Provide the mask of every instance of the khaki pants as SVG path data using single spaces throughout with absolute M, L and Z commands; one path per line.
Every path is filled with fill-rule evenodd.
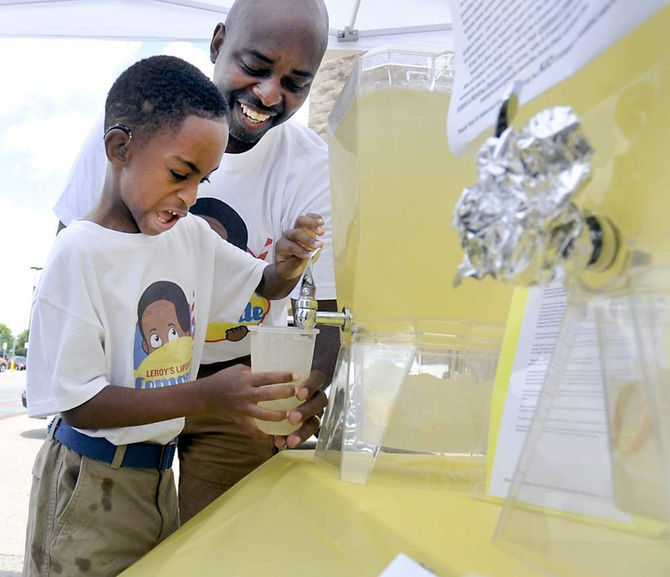
M 276 453 L 272 438 L 258 440 L 250 437 L 232 421 L 223 418 L 209 417 L 208 418 L 186 419 L 186 424 L 178 440 L 179 472 L 179 506 L 181 523 L 183 524 L 221 495 L 228 489 L 271 457 Z
M 111 577 L 117 575 L 178 528 L 177 500 L 172 470 L 160 471 L 154 469 L 114 468 L 109 464 L 79 455 L 48 435 L 34 463 L 23 577 Z

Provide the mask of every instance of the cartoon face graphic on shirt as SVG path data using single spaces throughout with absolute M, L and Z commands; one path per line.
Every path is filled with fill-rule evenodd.
M 150 285 L 143 293 L 138 303 L 138 315 L 135 354 L 135 388 L 148 388 L 170 386 L 189 380 L 192 359 L 191 308 L 182 289 L 175 283 L 168 281 L 159 281 Z
M 248 232 L 245 222 L 237 212 L 230 206 L 218 199 L 209 197 L 202 197 L 191 207 L 190 211 L 207 221 L 211 228 L 225 240 L 243 250 L 250 252 L 247 246 L 248 240 Z M 213 318 L 207 327 L 206 342 L 219 342 L 223 341 L 234 342 L 240 341 L 245 338 L 248 333 L 247 325 L 255 325 L 261 323 L 270 309 L 270 301 L 255 293 L 236 322 L 228 322 Z M 263 259 L 266 254 L 257 256 Z
M 143 350 L 148 354 L 166 344 L 189 334 L 188 329 L 183 327 L 179 319 L 175 303 L 166 299 L 156 301 L 150 304 L 145 308 L 139 323 L 140 331 L 143 337 L 142 346 Z M 189 315 L 187 310 L 187 320 Z

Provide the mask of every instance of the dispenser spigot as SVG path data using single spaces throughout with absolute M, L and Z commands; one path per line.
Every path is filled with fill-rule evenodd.
M 313 329 L 317 324 L 333 326 L 339 326 L 342 331 L 349 331 L 351 324 L 352 316 L 349 310 L 345 308 L 340 312 L 318 311 L 318 303 L 316 297 L 316 286 L 313 278 L 312 267 L 320 255 L 320 247 L 311 256 L 304 273 L 301 284 L 300 295 L 295 305 L 294 318 L 294 322 L 297 327 L 301 329 Z

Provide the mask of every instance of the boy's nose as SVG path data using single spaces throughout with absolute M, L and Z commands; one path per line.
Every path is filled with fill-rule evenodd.
M 197 192 L 198 188 L 196 184 L 195 186 L 189 186 L 182 189 L 176 194 L 185 205 L 185 208 L 189 208 L 195 203 L 197 196 Z

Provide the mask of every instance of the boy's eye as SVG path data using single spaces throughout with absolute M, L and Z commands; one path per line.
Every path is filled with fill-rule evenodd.
M 161 347 L 163 343 L 162 344 L 162 340 L 159 335 L 153 333 L 150 337 L 150 344 L 153 349 L 156 349 Z
M 187 179 L 187 175 L 182 174 L 177 172 L 173 170 L 170 170 L 171 173 L 174 178 L 178 181 L 182 181 Z
M 168 341 L 171 342 L 179 338 L 178 332 L 177 332 L 176 328 L 172 327 L 168 330 Z

